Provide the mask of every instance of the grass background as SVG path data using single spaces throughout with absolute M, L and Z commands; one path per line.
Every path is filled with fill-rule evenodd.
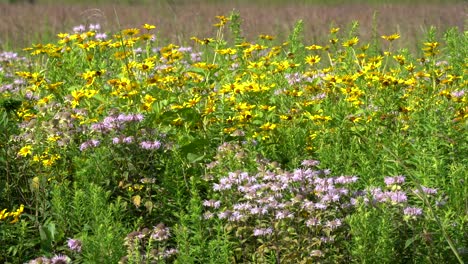
M 318 42 L 326 35 L 331 25 L 345 27 L 353 21 L 358 21 L 360 25 L 360 37 L 364 40 L 371 38 L 373 34 L 382 35 L 398 32 L 403 36 L 398 45 L 414 50 L 418 42 L 418 36 L 424 35 L 430 26 L 435 26 L 442 32 L 451 27 L 457 27 L 461 30 L 465 28 L 468 6 L 466 1 L 442 1 L 438 0 L 422 1 L 409 1 L 405 0 L 389 1 L 363 0 L 353 1 L 331 0 L 274 1 L 260 0 L 248 1 L 244 0 L 228 1 L 200 0 L 196 1 L 180 0 L 164 0 L 160 1 L 140 0 L 57 1 L 47 0 L 36 0 L 34 4 L 29 4 L 25 1 L 15 0 L 1 0 L 0 5 L 0 47 L 7 49 L 21 48 L 34 43 L 52 41 L 58 32 L 70 32 L 73 26 L 81 24 L 100 23 L 104 30 L 115 30 L 121 28 L 137 27 L 144 23 L 151 23 L 158 26 L 159 34 L 167 42 L 185 45 L 191 36 L 203 37 L 213 35 L 215 28 L 211 26 L 215 22 L 214 15 L 226 15 L 235 9 L 241 13 L 243 34 L 249 39 L 255 38 L 258 34 L 268 34 L 277 36 L 279 41 L 284 41 L 297 20 L 303 19 L 305 27 L 305 39 L 307 43 Z M 17 2 L 11 5 L 11 1 Z

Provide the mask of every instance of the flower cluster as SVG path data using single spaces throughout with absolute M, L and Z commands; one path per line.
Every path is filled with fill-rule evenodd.
M 19 219 L 24 210 L 24 205 L 21 204 L 19 208 L 16 211 L 8 212 L 7 209 L 2 209 L 4 210 L 0 211 L 0 222 L 11 218 L 10 223 L 16 223 Z
M 299 168 L 293 171 L 284 171 L 278 168 L 274 170 L 263 170 L 253 175 L 247 172 L 236 171 L 228 173 L 227 177 L 220 178 L 218 182 L 213 183 L 213 189 L 219 200 L 206 200 L 202 203 L 207 209 L 204 217 L 208 219 L 215 217 L 226 220 L 230 225 L 239 227 L 239 230 L 250 230 L 240 235 L 250 237 L 265 237 L 272 239 L 280 234 L 298 235 L 302 232 L 305 237 L 307 233 L 320 237 L 324 245 L 334 241 L 334 233 L 338 232 L 343 225 L 344 217 L 351 206 L 350 199 L 350 191 L 346 186 L 356 182 L 359 178 L 355 176 L 346 176 L 330 177 L 330 170 L 314 170 L 310 168 Z M 313 160 L 303 160 L 302 165 L 309 167 L 319 166 L 319 161 Z M 310 250 L 320 250 L 320 248 L 310 248 Z M 307 226 L 308 230 L 299 229 Z M 278 223 L 289 223 L 284 225 Z
M 162 260 L 167 260 L 177 254 L 177 249 L 167 247 L 166 243 L 170 237 L 170 233 L 169 228 L 162 223 L 160 223 L 152 229 L 145 228 L 140 231 L 136 231 L 132 232 L 126 236 L 124 244 L 127 248 L 127 255 L 122 258 L 118 263 L 139 263 L 145 260 L 149 260 L 158 262 Z

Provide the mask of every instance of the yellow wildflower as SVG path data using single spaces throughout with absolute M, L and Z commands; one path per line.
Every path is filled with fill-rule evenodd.
M 32 154 L 32 147 L 31 145 L 27 145 L 23 147 L 19 150 L 18 155 L 25 157 Z

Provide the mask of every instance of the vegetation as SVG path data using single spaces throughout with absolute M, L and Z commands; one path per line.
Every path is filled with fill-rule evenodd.
M 185 46 L 160 42 L 155 25 L 148 24 L 108 33 L 98 24 L 78 25 L 69 33 L 60 33 L 54 42 L 29 46 L 24 53 L 4 52 L 0 54 L 0 210 L 0 261 L 4 263 L 174 263 L 391 263 L 462 263 L 467 260 L 467 127 L 468 120 L 466 67 L 468 42 L 466 33 L 454 28 L 446 31 L 440 39 L 434 27 L 427 32 L 418 52 L 394 46 L 404 37 L 395 32 L 379 35 L 365 43 L 359 36 L 359 23 L 353 22 L 346 31 L 333 25 L 322 42 L 304 40 L 304 22 L 299 19 L 285 42 L 275 40 L 275 36 L 262 34 L 250 42 L 243 34 L 240 15 L 234 12 L 227 16 L 217 16 L 215 37 L 192 37 Z

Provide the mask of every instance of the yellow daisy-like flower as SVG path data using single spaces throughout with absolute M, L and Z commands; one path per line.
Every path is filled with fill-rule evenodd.
M 315 44 L 313 44 L 313 45 L 305 47 L 306 49 L 311 50 L 319 50 L 323 49 L 323 47 Z
M 151 30 L 156 28 L 156 26 L 151 24 L 146 24 L 146 22 L 143 26 L 144 29 Z
M 28 145 L 23 147 L 22 147 L 18 153 L 18 155 L 25 157 L 32 154 L 32 146 Z
M 330 29 L 330 33 L 333 34 L 337 33 L 340 29 L 341 28 L 336 27 L 338 28 L 332 28 Z
M 320 63 L 321 58 L 317 55 L 313 56 L 308 56 L 305 58 L 305 62 L 310 65 L 313 65 L 318 63 L 319 61 Z
M 390 41 L 390 42 L 400 38 L 400 35 L 397 33 L 391 35 L 385 36 L 387 35 L 380 36 L 384 39 Z
M 131 36 L 137 35 L 140 31 L 139 29 L 135 28 L 129 28 L 131 29 L 126 29 L 122 31 L 123 36 L 124 35 Z
M 359 41 L 360 40 L 356 37 L 353 37 L 342 44 L 343 47 L 350 47 L 356 45 Z

